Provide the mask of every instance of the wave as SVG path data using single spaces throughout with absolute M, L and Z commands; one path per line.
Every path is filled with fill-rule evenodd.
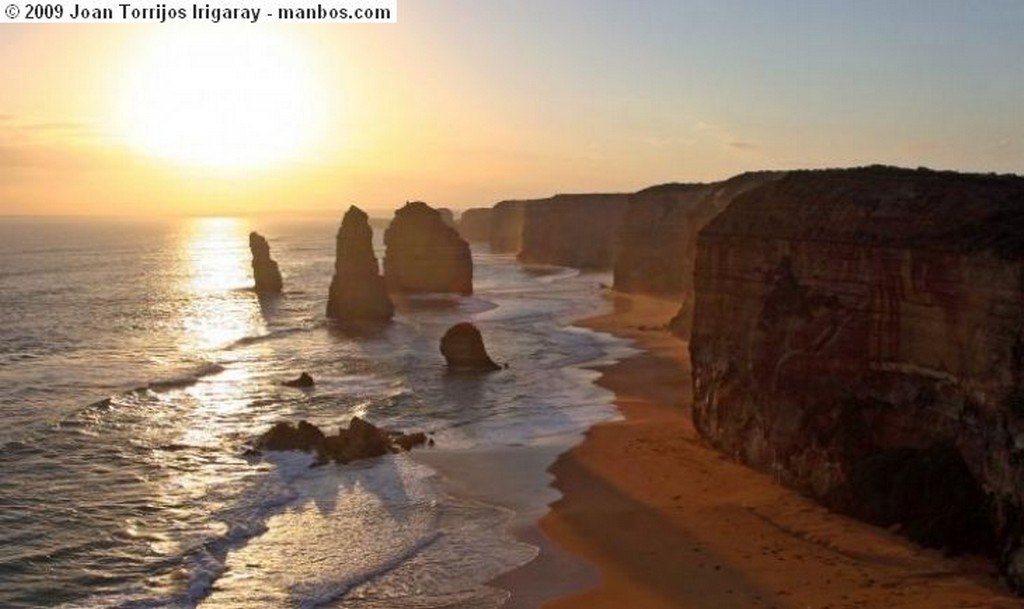
M 60 605 L 60 609 L 150 609 L 180 607 L 196 607 L 213 591 L 215 583 L 227 570 L 227 558 L 230 553 L 246 546 L 250 541 L 266 532 L 269 520 L 295 502 L 300 496 L 292 484 L 294 480 L 309 471 L 310 456 L 303 453 L 287 453 L 275 458 L 275 474 L 279 475 L 281 484 L 257 487 L 257 500 L 243 509 L 229 509 L 224 512 L 211 514 L 211 520 L 218 520 L 228 525 L 223 533 L 214 534 L 188 546 L 181 551 L 149 565 L 150 575 L 157 576 L 160 571 L 173 578 L 183 580 L 183 589 L 161 595 L 141 586 L 117 592 L 110 591 Z
M 378 565 L 363 570 L 340 582 L 335 582 L 327 586 L 297 586 L 296 590 L 304 596 L 297 605 L 302 609 L 315 609 L 330 605 L 341 599 L 355 587 L 383 576 L 395 570 L 427 549 L 434 544 L 444 536 L 443 531 L 435 531 L 396 553 L 387 560 Z
M 225 367 L 220 364 L 214 363 L 206 363 L 182 374 L 152 381 L 145 386 L 134 389 L 134 393 L 149 390 L 154 391 L 165 391 L 184 388 L 194 385 L 206 377 L 218 374 L 224 371 Z
M 262 334 L 246 336 L 229 343 L 222 348 L 226 351 L 228 351 L 292 335 L 305 332 L 310 332 L 322 328 L 327 327 L 327 321 L 322 321 L 310 326 L 294 326 L 278 329 Z
M 198 383 L 204 378 L 218 374 L 226 370 L 224 365 L 212 362 L 204 362 L 167 377 L 152 380 L 145 384 L 111 394 L 106 397 L 87 403 L 83 406 L 65 413 L 60 419 L 38 420 L 18 430 L 18 442 L 0 435 L 0 455 L 19 452 L 24 445 L 33 445 L 42 437 L 52 434 L 55 429 L 74 430 L 84 431 L 93 424 L 92 420 L 107 411 L 114 409 L 121 399 L 148 392 L 161 393 L 187 388 Z

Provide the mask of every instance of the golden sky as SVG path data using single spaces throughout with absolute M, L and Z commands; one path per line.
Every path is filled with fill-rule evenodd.
M 750 169 L 885 164 L 1024 173 L 1024 36 L 1022 3 L 998 0 L 978 5 L 942 0 L 902 3 L 827 3 L 793 0 L 767 10 L 761 2 L 567 0 L 558 4 L 529 0 L 400 2 L 398 24 L 244 25 L 0 25 L 0 214 L 228 214 L 318 210 L 334 213 L 350 204 L 386 210 L 413 198 L 455 208 L 490 205 L 501 199 L 545 196 L 559 192 L 633 191 L 655 183 L 719 179 Z

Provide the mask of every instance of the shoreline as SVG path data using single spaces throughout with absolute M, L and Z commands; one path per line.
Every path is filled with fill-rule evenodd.
M 599 575 L 596 584 L 552 599 L 530 593 L 565 566 L 563 556 L 546 557 L 543 545 L 540 557 L 494 581 L 514 594 L 508 607 L 540 606 L 552 609 L 602 608 L 749 607 L 902 607 L 906 608 L 963 607 L 1010 608 L 1024 605 L 999 583 L 994 565 L 980 557 L 945 558 L 939 551 L 922 548 L 893 533 L 828 511 L 820 504 L 778 484 L 771 477 L 731 461 L 702 443 L 689 418 L 690 385 L 687 343 L 659 329 L 678 309 L 677 301 L 609 292 L 613 312 L 574 322 L 580 326 L 632 340 L 641 352 L 612 364 L 592 368 L 601 373 L 595 383 L 613 392 L 623 419 L 593 425 L 580 442 L 559 456 L 551 468 L 552 487 L 562 495 L 538 521 L 539 530 L 552 546 L 593 566 Z

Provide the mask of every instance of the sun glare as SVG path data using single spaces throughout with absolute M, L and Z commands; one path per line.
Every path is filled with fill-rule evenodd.
M 114 120 L 125 143 L 142 153 L 185 165 L 222 168 L 264 167 L 300 160 L 311 154 L 316 134 L 322 132 L 324 93 L 318 83 L 310 54 L 284 31 L 252 28 L 175 27 L 147 34 L 120 81 Z

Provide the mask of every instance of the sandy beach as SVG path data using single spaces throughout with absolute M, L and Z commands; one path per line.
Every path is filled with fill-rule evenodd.
M 600 385 L 613 391 L 625 419 L 594 426 L 579 445 L 559 457 L 552 469 L 554 485 L 563 495 L 540 520 L 540 529 L 556 544 L 597 567 L 600 577 L 597 585 L 543 604 L 554 609 L 616 607 L 644 608 L 813 607 L 818 608 L 895 607 L 1024 607 L 1000 585 L 993 565 L 977 557 L 946 558 L 938 551 L 922 549 L 895 534 L 833 513 L 797 493 L 779 486 L 770 476 L 733 463 L 701 443 L 688 415 L 690 387 L 687 344 L 657 329 L 677 311 L 676 302 L 614 294 L 614 313 L 580 322 L 587 327 L 636 340 L 643 353 L 601 369 Z M 543 557 L 504 579 L 514 590 L 531 589 L 530 577 L 542 572 Z

